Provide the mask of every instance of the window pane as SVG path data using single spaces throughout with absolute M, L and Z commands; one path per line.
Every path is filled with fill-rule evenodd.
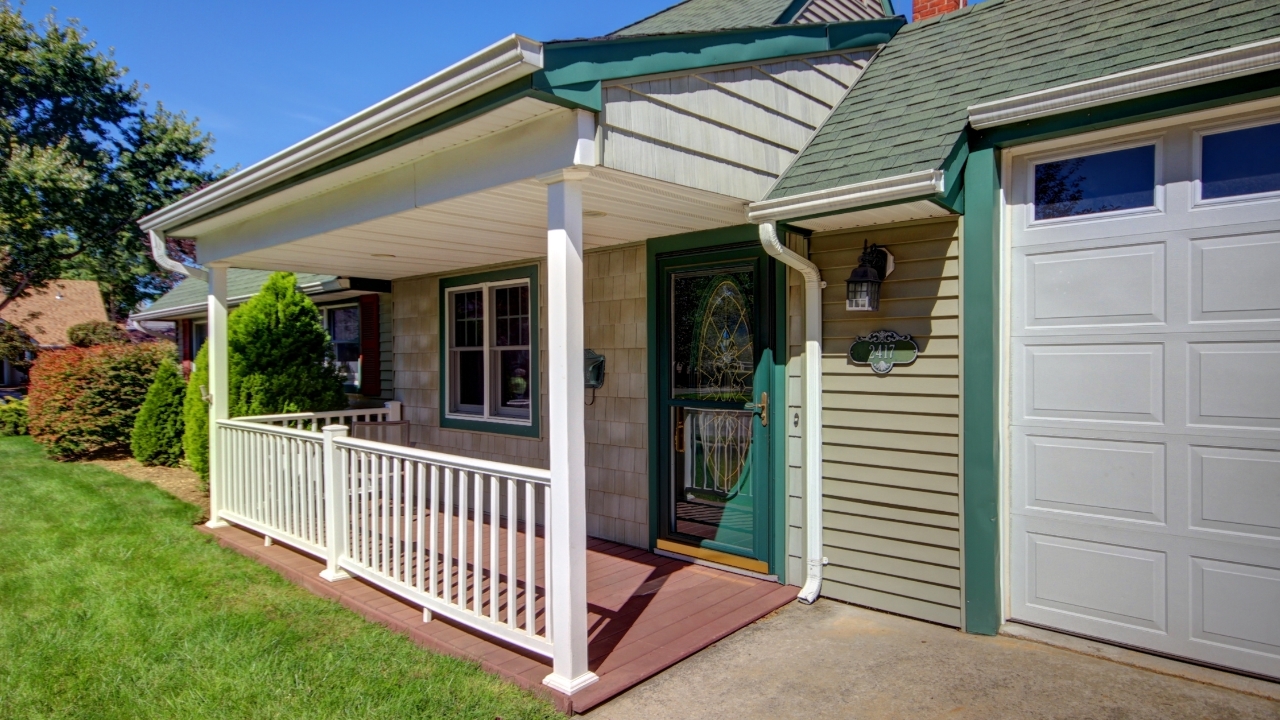
M 483 343 L 483 291 L 479 290 L 454 293 L 453 298 L 454 312 L 453 347 L 481 347 Z
M 1207 135 L 1202 138 L 1202 163 L 1201 198 L 1208 199 L 1280 191 L 1280 123 L 1268 125 Z
M 498 383 L 497 414 L 525 418 L 529 417 L 531 402 L 530 365 L 529 361 L 530 355 L 529 350 L 504 350 L 495 352 L 498 370 Z
M 484 403 L 484 380 L 483 351 L 455 351 L 452 358 L 453 392 L 454 404 L 453 411 L 458 412 L 482 414 Z
M 528 321 L 528 285 L 494 289 L 495 327 L 495 345 L 500 347 L 511 346 L 527 346 L 529 342 Z
M 357 307 L 347 307 L 329 311 L 330 317 L 330 332 L 333 342 L 352 341 L 359 342 L 359 312 Z
M 1154 206 L 1155 202 L 1155 145 L 1137 147 L 1035 165 L 1035 220 L 1043 220 Z

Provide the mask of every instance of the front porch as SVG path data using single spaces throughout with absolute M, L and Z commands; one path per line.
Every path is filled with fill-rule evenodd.
M 542 681 L 553 669 L 548 659 L 474 632 L 447 619 L 424 623 L 421 607 L 367 582 L 327 583 L 320 576 L 325 564 L 312 556 L 279 544 L 266 544 L 262 535 L 234 526 L 215 529 L 202 528 L 222 545 L 254 559 L 315 594 L 333 599 L 368 619 L 411 637 L 416 643 L 433 650 L 478 662 L 485 669 L 534 692 L 549 692 L 561 712 L 585 712 L 792 601 L 799 589 L 663 557 L 612 542 L 590 539 L 587 548 L 589 668 L 601 679 L 571 697 L 545 687 Z

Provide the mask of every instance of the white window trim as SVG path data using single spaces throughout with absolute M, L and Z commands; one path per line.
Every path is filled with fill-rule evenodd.
M 445 305 L 440 311 L 446 314 L 445 330 L 447 335 L 441 339 L 444 372 L 442 379 L 445 401 L 442 411 L 447 419 L 528 427 L 533 425 L 534 406 L 531 401 L 528 419 L 493 414 L 491 393 L 492 369 L 491 356 L 493 348 L 492 339 L 491 290 L 509 287 L 531 286 L 531 282 L 524 278 L 485 282 L 447 288 L 444 293 Z M 485 381 L 483 414 L 459 413 L 450 410 L 452 392 L 451 381 L 452 373 L 451 362 L 453 347 L 453 318 L 449 316 L 452 297 L 457 293 L 478 290 L 483 290 L 482 337 L 483 376 Z M 534 325 L 533 318 L 538 308 L 530 307 L 530 365 L 535 365 L 536 359 L 532 354 Z M 537 372 L 532 366 L 529 373 Z
M 357 323 L 362 323 L 363 319 L 359 313 L 359 303 L 341 303 L 332 305 L 322 305 L 318 308 L 323 314 L 325 330 L 329 336 L 331 347 L 334 343 L 333 338 L 333 331 L 330 321 L 329 311 L 347 308 L 357 308 Z M 357 370 L 354 382 L 350 383 L 344 383 L 344 385 L 353 385 L 357 394 L 363 384 L 363 355 L 362 347 L 357 360 Z M 362 344 L 361 339 L 363 328 L 361 328 L 356 342 L 358 347 Z
M 1280 198 L 1280 190 L 1219 198 L 1203 199 L 1202 194 L 1203 150 L 1203 137 L 1210 135 L 1280 123 L 1280 115 L 1272 114 L 1229 122 L 1203 125 L 1192 128 L 1192 154 L 1193 174 L 1192 181 L 1193 191 L 1191 195 L 1193 208 L 1252 203 Z
M 1024 157 L 1023 161 L 1027 166 L 1025 196 L 1027 200 L 1026 229 L 1145 215 L 1156 215 L 1165 213 L 1164 142 L 1165 132 L 1115 143 L 1079 146 L 1046 154 Z M 1155 151 L 1153 180 L 1154 184 L 1153 205 L 1135 208 L 1039 220 L 1035 220 L 1035 166 L 1042 164 L 1130 149 L 1154 144 Z

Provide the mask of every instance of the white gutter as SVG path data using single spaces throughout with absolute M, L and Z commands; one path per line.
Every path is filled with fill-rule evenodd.
M 944 193 L 944 173 L 939 170 L 926 170 L 770 200 L 764 200 L 752 203 L 748 207 L 748 221 L 755 223 L 765 223 L 830 213 Z
M 141 219 L 139 223 L 144 230 L 171 230 L 322 164 L 540 70 L 543 66 L 543 47 L 541 43 L 516 35 L 511 35 L 410 87 L 292 146 Z
M 166 239 L 163 233 L 155 230 L 148 230 L 154 259 L 157 264 L 164 269 L 204 281 L 208 280 L 208 273 L 201 268 L 188 266 L 171 258 L 167 253 Z
M 1217 51 L 999 100 L 977 104 L 968 108 L 969 124 L 976 129 L 998 126 L 1200 85 L 1280 68 L 1280 37 Z
M 812 262 L 784 246 L 779 240 L 775 222 L 765 222 L 759 225 L 759 237 L 764 250 L 770 255 L 801 273 L 805 281 L 804 303 L 805 307 L 805 339 L 803 377 L 805 498 L 806 512 L 806 581 L 798 596 L 801 601 L 807 604 L 814 602 L 820 594 L 824 565 L 822 531 L 822 407 L 821 343 L 822 339 L 821 290 L 823 285 L 819 270 Z

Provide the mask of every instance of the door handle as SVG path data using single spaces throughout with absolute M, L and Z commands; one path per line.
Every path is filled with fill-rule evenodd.
M 760 415 L 762 426 L 768 427 L 768 412 L 769 400 L 767 392 L 762 392 L 760 396 L 760 403 L 747 403 L 744 407 L 744 409 L 756 412 Z

